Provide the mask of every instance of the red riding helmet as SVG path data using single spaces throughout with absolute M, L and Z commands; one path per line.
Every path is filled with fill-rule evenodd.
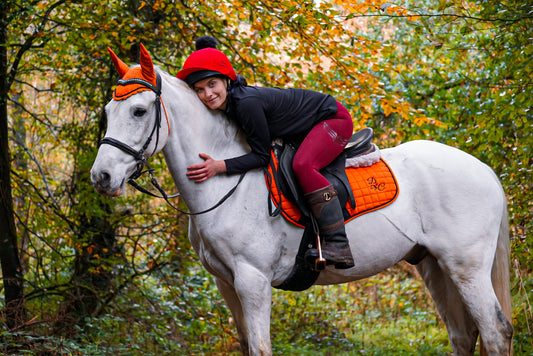
M 233 81 L 237 81 L 237 76 L 229 60 L 225 54 L 219 50 L 214 48 L 203 48 L 192 53 L 186 60 L 184 64 L 183 69 L 178 72 L 177 77 L 187 82 L 190 87 L 195 83 L 201 80 L 212 76 L 223 75 L 228 77 Z

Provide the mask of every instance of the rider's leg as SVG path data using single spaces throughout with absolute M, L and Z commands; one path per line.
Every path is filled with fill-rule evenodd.
M 353 128 L 351 117 L 348 112 L 342 105 L 338 104 L 338 111 L 336 116 L 329 120 L 324 121 L 316 125 L 306 137 L 300 146 L 293 160 L 293 168 L 307 199 L 309 206 L 319 225 L 321 235 L 325 241 L 323 248 L 323 255 L 330 264 L 334 264 L 338 268 L 349 268 L 353 266 L 353 258 L 349 246 L 344 227 L 344 219 L 336 191 L 319 171 L 333 161 L 342 151 L 348 142 L 352 134 Z M 310 252 L 316 254 L 315 250 Z

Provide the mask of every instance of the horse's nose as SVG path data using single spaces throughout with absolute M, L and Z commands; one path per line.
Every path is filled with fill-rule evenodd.
M 105 188 L 109 187 L 111 180 L 111 176 L 108 171 L 104 170 L 97 172 L 92 172 L 91 176 L 93 184 L 93 185 L 98 186 Z

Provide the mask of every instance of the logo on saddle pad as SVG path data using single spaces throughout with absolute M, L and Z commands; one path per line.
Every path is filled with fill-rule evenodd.
M 386 184 L 384 183 L 378 183 L 375 177 L 372 176 L 367 179 L 367 183 L 368 183 L 370 189 L 373 190 L 384 191 L 385 189 Z

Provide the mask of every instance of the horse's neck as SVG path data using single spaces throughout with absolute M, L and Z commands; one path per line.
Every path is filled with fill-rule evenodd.
M 222 115 L 208 110 L 193 91 L 188 88 L 184 83 L 170 76 L 165 76 L 162 93 L 170 125 L 170 135 L 163 151 L 167 164 L 175 182 L 188 207 L 192 210 L 205 209 L 207 204 L 211 204 L 214 197 L 218 197 L 221 191 L 229 190 L 235 179 L 227 179 L 224 174 L 200 183 L 195 183 L 186 177 L 187 166 L 202 162 L 198 155 L 203 152 L 216 160 L 221 160 L 244 154 L 246 145 L 242 135 L 238 135 L 235 125 L 231 123 Z

